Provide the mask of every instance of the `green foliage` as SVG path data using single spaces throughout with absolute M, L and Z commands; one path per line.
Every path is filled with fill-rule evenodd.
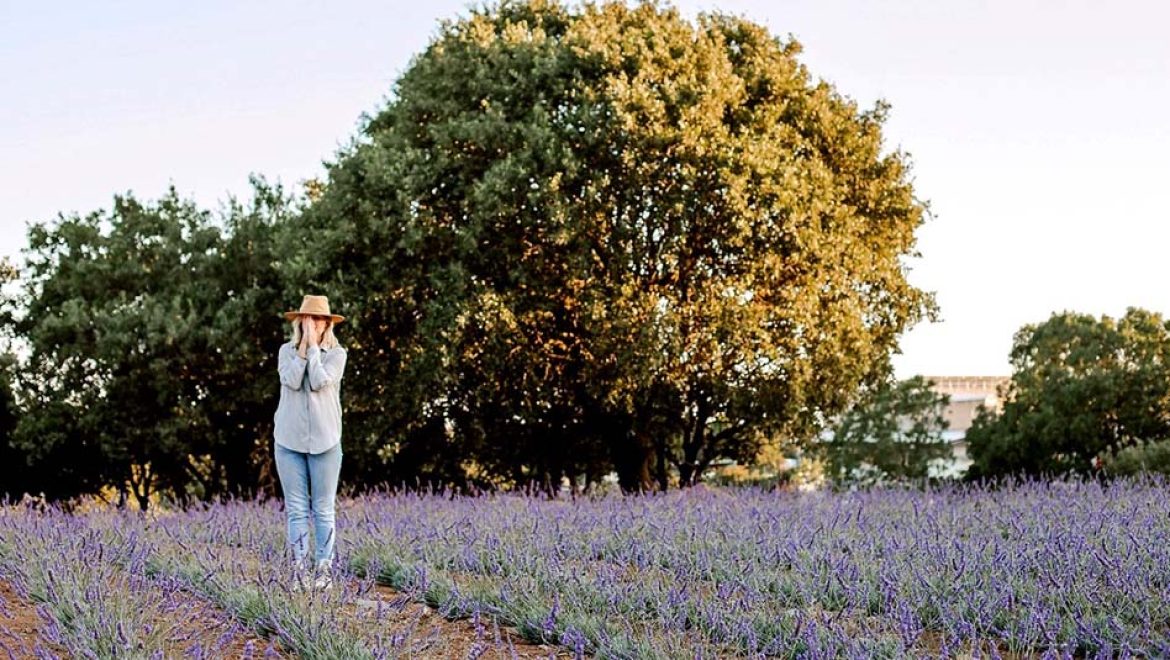
M 13 339 L 17 305 L 12 289 L 19 276 L 18 269 L 5 257 L 0 262 L 0 341 L 4 342 L 0 352 L 0 500 L 7 498 L 16 499 L 30 487 L 28 464 L 24 453 L 13 445 L 13 436 L 19 417 L 19 408 L 13 389 L 13 377 L 17 367 L 17 358 L 9 349 L 9 342 Z
M 969 451 L 974 462 L 968 475 L 975 478 L 1014 473 L 1032 474 L 1089 473 L 1097 459 L 1146 439 L 1170 437 L 1170 324 L 1157 313 L 1131 308 L 1119 319 L 1071 313 L 1055 314 L 1042 324 L 1024 326 L 1016 335 L 1011 355 L 1013 375 L 1006 392 L 1002 414 L 980 416 L 968 433 Z
M 921 481 L 929 476 L 929 467 L 933 461 L 951 457 L 952 449 L 942 434 L 947 428 L 944 412 L 950 397 L 934 391 L 930 382 L 919 376 L 907 380 L 885 384 L 867 395 L 841 417 L 831 436 L 819 444 L 817 448 L 827 464 L 827 476 L 837 483 L 871 483 L 891 481 Z
M 283 281 L 277 233 L 297 216 L 298 204 L 279 187 L 253 177 L 252 194 L 247 204 L 230 199 L 222 218 L 223 240 L 207 274 L 199 278 L 207 305 L 209 341 L 215 345 L 215 358 L 204 366 L 201 405 L 208 421 L 202 432 L 208 434 L 203 456 L 211 460 L 212 470 L 199 481 L 202 498 L 227 493 L 248 496 L 263 488 L 271 495 L 276 494 L 275 467 L 272 463 L 273 417 L 280 391 L 275 385 L 277 347 L 288 338 L 289 329 L 279 314 L 308 291 L 290 291 Z
M 866 111 L 811 75 L 796 59 L 800 48 L 739 17 L 706 14 L 693 24 L 657 5 L 585 4 L 573 9 L 554 2 L 508 2 L 448 24 L 398 81 L 390 101 L 330 167 L 319 198 L 286 236 L 288 280 L 328 291 L 354 316 L 349 340 L 360 367 L 348 391 L 347 430 L 361 456 L 377 457 L 391 480 L 414 474 L 458 482 L 467 460 L 485 469 L 489 483 L 556 482 L 566 475 L 594 480 L 613 465 L 627 490 L 666 484 L 670 470 L 690 485 L 716 457 L 749 458 L 765 436 L 810 437 L 821 419 L 841 410 L 860 386 L 882 381 L 899 334 L 932 310 L 931 298 L 907 283 L 902 259 L 911 254 L 924 207 L 914 199 L 904 155 L 881 153 L 885 104 Z
M 694 484 L 717 459 L 752 460 L 769 441 L 805 441 L 864 389 L 886 380 L 898 335 L 933 310 L 932 298 L 906 282 L 904 265 L 926 210 L 914 197 L 904 154 L 883 152 L 884 103 L 865 111 L 798 63 L 799 47 L 742 18 L 712 14 L 691 22 L 656 4 L 563 4 L 534 0 L 479 9 L 444 27 L 397 83 L 391 98 L 309 189 L 306 208 L 258 179 L 250 206 L 230 200 L 218 217 L 171 193 L 152 203 L 117 196 L 111 209 L 32 226 L 19 296 L 3 299 L 3 324 L 29 351 L 12 371 L 21 417 L 1 448 L 31 467 L 53 467 L 52 497 L 115 487 L 144 507 L 157 492 L 178 499 L 253 492 L 270 452 L 275 352 L 286 328 L 276 314 L 305 292 L 324 292 L 349 319 L 340 335 L 353 357 L 346 379 L 347 484 L 440 482 L 460 486 L 591 485 L 615 467 L 626 490 Z
M 269 437 L 276 392 L 265 374 L 275 370 L 273 354 L 281 336 L 276 314 L 280 292 L 272 254 L 272 228 L 287 203 L 280 193 L 257 179 L 255 201 L 248 210 L 231 200 L 223 226 L 172 190 L 156 203 L 143 203 L 130 196 L 116 196 L 112 210 L 59 218 L 55 223 L 31 226 L 21 304 L 25 314 L 14 326 L 31 351 L 18 373 L 25 410 L 12 443 L 33 461 L 59 469 L 54 486 L 62 496 L 113 485 L 145 507 L 159 488 L 183 499 L 192 487 L 203 498 L 226 492 L 247 492 L 257 480 L 251 455 L 259 438 Z
M 1104 468 L 1109 475 L 1118 477 L 1133 476 L 1148 473 L 1157 473 L 1170 476 L 1170 440 L 1164 440 L 1155 442 L 1142 443 L 1122 449 L 1105 461 Z
M 775 470 L 759 465 L 737 465 L 721 466 L 705 476 L 704 483 L 714 486 L 727 487 L 783 488 L 792 486 L 794 482 L 794 470 Z
M 19 413 L 12 386 L 12 373 L 16 364 L 15 356 L 3 353 L 0 357 L 0 501 L 10 498 L 16 500 L 23 493 L 31 489 L 32 485 L 28 480 L 28 464 L 24 453 L 12 445 L 13 434 L 19 419 Z

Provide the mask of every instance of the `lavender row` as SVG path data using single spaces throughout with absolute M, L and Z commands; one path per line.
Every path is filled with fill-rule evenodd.
M 379 496 L 350 501 L 342 508 L 341 537 L 346 558 L 358 571 L 375 564 L 385 582 L 426 586 L 452 609 L 496 613 L 539 639 L 556 641 L 604 657 L 673 657 L 846 655 L 859 657 L 950 656 L 975 653 L 1105 657 L 1170 654 L 1170 503 L 1164 482 L 1148 481 L 1105 485 L 1091 482 L 1019 483 L 996 489 L 954 486 L 930 491 L 783 494 L 697 490 L 660 496 L 569 502 L 507 497 Z
M 1009 484 L 999 488 L 951 487 L 924 492 L 776 493 L 695 489 L 665 495 L 568 501 L 502 495 L 468 498 L 444 494 L 371 495 L 339 502 L 338 589 L 327 594 L 290 593 L 282 511 L 278 502 L 231 502 L 148 518 L 111 512 L 71 516 L 14 509 L 0 512 L 0 566 L 34 599 L 53 609 L 53 638 L 79 656 L 150 657 L 166 646 L 177 631 L 160 631 L 142 614 L 164 606 L 177 588 L 193 591 L 255 633 L 272 638 L 294 654 L 310 657 L 408 657 L 455 651 L 441 635 L 427 631 L 410 600 L 425 602 L 448 617 L 475 620 L 477 655 L 511 657 L 496 624 L 515 625 L 530 641 L 561 645 L 565 655 L 620 658 L 992 656 L 1109 657 L 1170 655 L 1170 490 L 1161 480 L 1108 484 L 1074 482 Z M 392 605 L 369 606 L 374 579 L 401 593 Z
M 276 502 L 229 502 L 162 517 L 146 528 L 157 549 L 150 561 L 150 571 L 182 580 L 262 634 L 273 636 L 299 658 L 372 658 L 452 657 L 515 658 L 512 646 L 495 623 L 487 620 L 475 626 L 474 641 L 448 639 L 445 633 L 425 624 L 426 610 L 409 607 L 423 596 L 409 591 L 389 600 L 373 596 L 374 579 L 358 579 L 342 566 L 335 576 L 335 588 L 326 592 L 295 593 L 291 590 L 292 574 L 284 536 L 283 514 Z
M 152 550 L 137 530 L 120 525 L 117 518 L 106 516 L 71 516 L 51 507 L 42 511 L 14 508 L 0 516 L 0 574 L 11 583 L 20 595 L 35 603 L 45 625 L 42 634 L 44 644 L 24 651 L 46 658 L 57 657 L 50 649 L 62 650 L 71 658 L 169 658 L 178 650 L 190 657 L 209 657 L 230 638 L 242 632 L 242 628 L 199 601 L 188 597 L 182 583 L 148 576 L 144 566 Z M 186 624 L 199 618 L 207 626 L 196 630 Z

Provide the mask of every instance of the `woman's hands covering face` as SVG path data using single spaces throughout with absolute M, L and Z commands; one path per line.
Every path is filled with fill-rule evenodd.
M 318 345 L 322 334 L 327 324 L 325 320 L 310 316 L 303 316 L 301 321 L 302 323 L 302 332 L 303 342 L 310 346 L 314 346 Z

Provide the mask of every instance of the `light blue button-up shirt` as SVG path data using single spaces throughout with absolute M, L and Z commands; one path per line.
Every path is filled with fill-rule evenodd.
M 329 450 L 341 440 L 341 425 L 340 386 L 347 359 L 346 351 L 341 346 L 326 350 L 311 346 L 306 350 L 307 359 L 301 359 L 291 341 L 280 346 L 278 357 L 278 368 L 281 387 L 279 402 L 274 419 L 274 438 L 277 443 L 291 450 L 316 454 Z

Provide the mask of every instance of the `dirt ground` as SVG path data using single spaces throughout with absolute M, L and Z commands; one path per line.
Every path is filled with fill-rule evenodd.
M 37 644 L 56 655 L 65 657 L 65 651 L 60 647 L 50 643 L 41 636 L 46 624 L 33 604 L 22 598 L 7 581 L 0 579 L 0 658 L 22 660 L 37 658 L 35 652 Z
M 501 644 L 496 643 L 495 633 L 489 625 L 486 639 L 470 620 L 448 620 L 424 604 L 403 601 L 402 596 L 390 588 L 377 585 L 359 603 L 363 609 L 375 610 L 380 606 L 400 622 L 411 621 L 418 632 L 411 646 L 411 658 L 476 658 L 484 660 L 499 658 L 571 658 L 572 654 L 559 647 L 530 643 L 522 639 L 516 630 L 504 628 L 499 629 Z M 203 648 L 205 657 L 228 658 L 258 658 L 273 657 L 288 658 L 295 657 L 271 642 L 234 626 L 226 616 L 219 616 L 195 595 L 176 591 L 175 597 L 182 604 L 168 615 L 160 613 L 156 624 L 174 629 L 173 646 L 166 657 L 192 657 L 197 643 Z M 48 642 L 45 635 L 46 622 L 32 602 L 20 596 L 10 582 L 0 579 L 0 660 L 35 660 L 37 646 L 63 659 L 70 655 L 62 646 Z
M 422 645 L 412 647 L 412 657 L 425 658 L 463 659 L 476 658 L 483 660 L 574 658 L 573 654 L 558 646 L 531 643 L 523 639 L 515 629 L 500 626 L 498 644 L 491 624 L 486 625 L 486 636 L 478 634 L 474 623 L 467 619 L 451 621 L 424 604 L 413 602 L 402 605 L 402 595 L 389 587 L 374 584 L 373 589 L 361 603 L 363 607 L 375 608 L 378 600 L 395 609 L 394 618 L 401 621 L 416 620 Z

